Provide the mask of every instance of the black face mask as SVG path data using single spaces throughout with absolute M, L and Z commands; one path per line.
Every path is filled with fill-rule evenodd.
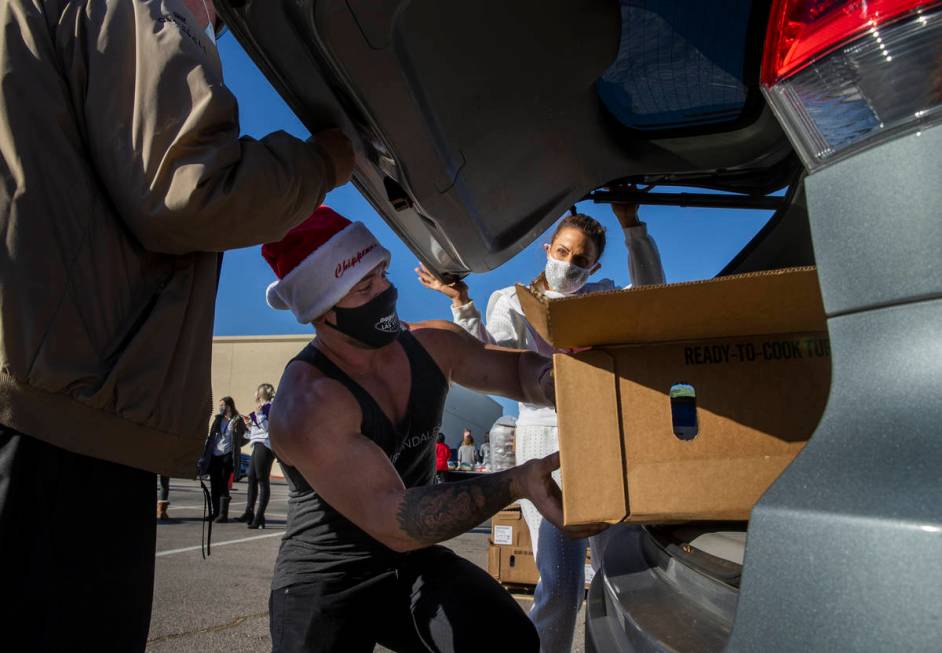
M 402 329 L 396 310 L 398 290 L 391 284 L 389 288 L 366 303 L 356 308 L 333 307 L 336 323 L 327 322 L 328 325 L 371 348 L 380 348 L 394 342 Z

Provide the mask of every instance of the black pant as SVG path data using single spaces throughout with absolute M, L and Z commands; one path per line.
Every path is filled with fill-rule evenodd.
M 270 449 L 260 442 L 256 442 L 253 446 L 252 457 L 248 472 L 248 482 L 246 511 L 255 511 L 256 496 L 258 499 L 257 515 L 264 516 L 270 497 L 270 475 L 274 460 L 274 454 Z
M 160 501 L 169 501 L 169 483 L 170 479 L 169 476 L 159 475 L 160 490 L 158 497 Z
M 231 454 L 226 454 L 221 456 L 212 456 L 209 467 L 209 471 L 211 487 L 211 497 L 212 515 L 218 515 L 220 511 L 220 497 L 229 497 L 228 479 L 233 470 L 233 463 Z
M 506 650 L 521 653 L 538 652 L 539 640 L 535 628 L 511 595 L 483 570 L 444 547 L 435 546 L 406 555 L 396 570 L 353 585 L 340 580 L 296 584 L 273 591 L 270 598 L 271 631 L 274 653 L 306 653 L 340 651 L 351 653 L 372 651 L 377 643 L 395 651 L 405 652 L 420 651 L 425 652 Z
M 0 425 L 0 558 L 4 566 L 0 586 L 5 599 L 0 619 L 4 651 L 144 651 L 149 627 L 153 588 L 156 523 L 154 518 L 155 474 L 68 452 Z

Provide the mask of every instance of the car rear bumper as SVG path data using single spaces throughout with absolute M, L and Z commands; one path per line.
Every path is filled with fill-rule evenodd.
M 716 580 L 681 562 L 646 531 L 634 530 L 618 534 L 606 546 L 602 568 L 593 580 L 589 593 L 586 622 L 586 651 L 600 653 L 627 652 L 722 651 L 730 636 L 738 592 L 736 588 Z

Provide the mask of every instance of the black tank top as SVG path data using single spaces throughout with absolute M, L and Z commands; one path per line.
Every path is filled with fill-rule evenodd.
M 411 371 L 411 387 L 405 416 L 400 424 L 394 425 L 369 394 L 311 343 L 292 361 L 302 361 L 314 366 L 326 376 L 343 384 L 357 400 L 362 412 L 361 433 L 374 442 L 388 455 L 407 488 L 430 484 L 435 474 L 435 447 L 449 385 L 447 380 L 431 356 L 409 331 L 403 331 L 397 340 L 406 352 Z M 341 576 L 349 580 L 366 578 L 391 568 L 399 555 L 370 536 L 339 513 L 318 495 L 295 468 L 283 464 L 289 491 L 287 526 L 276 564 L 272 588 L 278 589 L 295 583 Z

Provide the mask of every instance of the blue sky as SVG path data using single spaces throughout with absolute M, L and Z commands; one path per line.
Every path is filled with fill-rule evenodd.
M 766 211 L 755 211 L 666 207 L 642 207 L 640 214 L 659 246 L 668 282 L 678 282 L 713 277 L 765 223 L 772 213 Z M 265 289 L 275 276 L 261 256 L 259 246 L 229 252 L 225 255 L 216 308 L 215 335 L 252 335 L 310 333 L 310 326 L 298 324 L 289 312 L 269 309 L 264 298 Z M 348 218 L 363 221 L 392 253 L 389 277 L 399 290 L 399 313 L 403 320 L 450 319 L 449 300 L 419 285 L 414 274 L 416 259 L 352 185 L 348 184 L 329 193 L 326 203 Z M 279 129 L 306 139 L 308 132 L 272 88 L 231 35 L 227 34 L 218 42 L 227 84 L 239 100 L 242 133 L 258 138 Z M 530 281 L 542 268 L 546 257 L 541 246 L 546 239 L 539 239 L 497 270 L 467 278 L 473 300 L 484 306 L 491 292 L 519 281 Z M 622 286 L 628 283 L 625 249 L 617 222 L 607 206 L 581 203 L 578 209 L 595 217 L 609 228 L 610 239 L 597 278 L 609 277 Z M 503 402 L 509 412 L 517 413 L 513 402 Z

